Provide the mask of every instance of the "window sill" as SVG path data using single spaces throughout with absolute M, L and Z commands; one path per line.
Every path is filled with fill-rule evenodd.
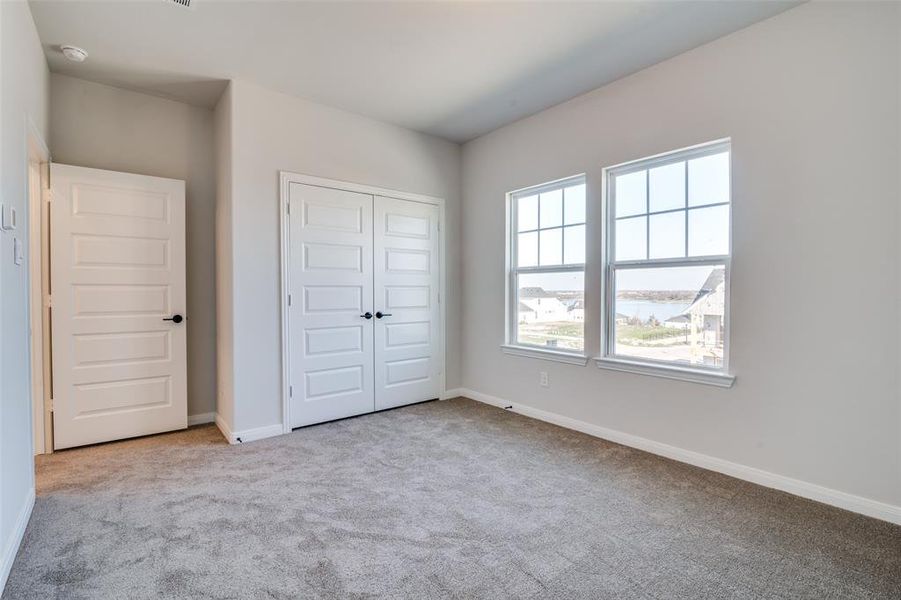
M 572 353 L 513 345 L 503 344 L 501 347 L 502 352 L 509 355 L 523 357 L 532 358 L 582 366 L 587 365 L 588 360 L 588 356 L 580 354 Z
M 667 365 L 660 365 L 637 361 L 633 361 L 616 358 L 598 357 L 594 359 L 598 368 L 627 372 L 689 382 L 728 388 L 732 386 L 735 380 L 735 376 L 724 373 Z

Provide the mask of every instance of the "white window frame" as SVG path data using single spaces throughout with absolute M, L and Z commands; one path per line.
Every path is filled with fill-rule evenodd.
M 735 377 L 729 373 L 731 293 L 732 229 L 733 208 L 732 187 L 732 152 L 730 138 L 707 143 L 609 167 L 603 169 L 603 230 L 605 238 L 602 285 L 601 356 L 595 359 L 597 367 L 731 388 Z M 727 255 L 615 261 L 615 177 L 685 161 L 729 151 L 730 177 L 728 202 L 645 213 L 650 229 L 650 215 L 686 211 L 686 247 L 688 243 L 688 214 L 692 210 L 721 206 L 730 206 L 728 225 L 729 251 Z M 725 292 L 724 306 L 723 363 L 720 368 L 703 365 L 684 365 L 672 362 L 615 354 L 615 278 L 617 269 L 706 266 L 724 264 Z M 686 204 L 688 196 L 688 178 L 686 173 Z M 650 246 L 649 228 L 646 243 Z
M 529 274 L 579 272 L 583 272 L 583 290 L 585 284 L 589 229 L 587 213 L 588 204 L 587 180 L 585 173 L 513 191 L 507 194 L 507 217 L 506 296 L 505 343 L 501 345 L 502 351 L 508 355 L 542 359 L 585 366 L 589 358 L 585 352 L 586 336 L 583 320 L 583 350 L 552 349 L 534 344 L 520 343 L 517 338 L 518 295 L 517 276 L 521 274 Z M 581 184 L 586 185 L 585 206 L 586 213 L 585 226 L 586 261 L 580 264 L 524 267 L 518 267 L 518 199 L 524 197 L 548 192 Z M 540 236 L 539 234 L 538 260 L 540 264 Z M 566 237 L 561 235 L 561 244 Z M 561 223 L 561 229 L 567 227 Z

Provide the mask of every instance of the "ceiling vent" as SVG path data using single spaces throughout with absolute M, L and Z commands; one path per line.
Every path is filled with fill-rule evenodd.
M 191 6 L 192 0 L 167 0 L 171 3 L 173 3 L 181 6 L 186 8 L 190 8 Z

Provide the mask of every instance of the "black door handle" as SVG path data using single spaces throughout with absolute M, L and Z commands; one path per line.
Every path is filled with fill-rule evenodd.
M 177 324 L 182 322 L 184 319 L 181 315 L 177 314 L 172 317 L 168 318 L 163 318 L 164 321 L 171 321 Z
M 359 316 L 368 320 L 372 318 L 373 317 L 372 313 L 368 312 Z
M 392 314 L 390 313 L 383 313 L 379 311 L 380 312 L 376 312 L 375 316 L 379 319 L 384 318 L 382 317 L 392 316 Z

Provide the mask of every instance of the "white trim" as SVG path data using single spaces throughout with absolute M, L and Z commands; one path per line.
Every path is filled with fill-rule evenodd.
M 649 157 L 634 159 L 604 168 L 608 170 L 615 170 L 622 174 L 663 166 L 672 163 L 717 153 L 728 149 L 731 153 L 731 136 L 720 139 L 701 143 L 679 149 L 662 152 Z
M 229 444 L 235 445 L 263 439 L 278 436 L 283 434 L 282 425 L 278 424 L 260 427 L 236 432 L 232 432 L 224 420 L 220 415 L 216 414 L 215 423 Z
M 24 235 L 28 249 L 27 278 L 28 300 L 28 320 L 30 327 L 28 338 L 29 370 L 29 389 L 32 413 L 32 447 L 35 455 L 49 453 L 53 451 L 50 373 L 50 347 L 49 314 L 44 298 L 49 282 L 49 268 L 45 270 L 45 265 L 49 265 L 49 239 L 45 234 L 45 219 L 49 219 L 47 204 L 50 186 L 49 175 L 50 151 L 39 129 L 30 115 L 25 114 L 26 197 L 25 215 L 27 222 Z M 33 186 L 32 170 L 36 166 L 37 191 Z
M 444 203 L 443 199 L 428 195 L 389 189 L 365 184 L 330 179 L 287 171 L 280 171 L 281 184 L 295 183 L 361 193 L 376 196 L 384 196 L 399 199 L 439 205 Z
M 443 199 L 435 198 L 439 211 L 438 235 L 439 283 L 438 298 L 440 349 L 441 354 L 440 359 L 440 390 L 446 390 L 447 368 L 447 290 L 447 232 L 446 205 Z
M 526 197 L 560 189 L 574 185 L 578 182 L 585 183 L 586 173 L 580 173 L 540 184 L 528 186 L 511 191 L 509 194 L 514 200 L 522 197 Z
M 36 143 L 36 148 L 27 147 L 26 149 L 30 158 L 37 158 L 44 162 L 51 162 L 51 153 L 47 144 L 39 129 L 30 114 L 26 114 L 26 137 L 27 141 L 32 141 Z
M 211 423 L 215 422 L 216 416 L 216 412 L 207 412 L 209 413 L 204 413 L 192 415 L 188 415 L 187 420 L 188 426 L 192 426 L 197 425 Z
M 718 371 L 688 368 L 663 363 L 659 364 L 654 364 L 638 361 L 625 360 L 620 358 L 606 357 L 595 357 L 595 363 L 598 368 L 638 374 L 728 388 L 732 386 L 735 380 L 735 376 Z
M 767 487 L 878 519 L 901 525 L 901 506 L 894 505 L 870 499 L 744 465 L 603 427 L 554 413 L 511 402 L 462 387 L 459 391 L 465 397 L 500 408 L 510 407 L 513 412 L 620 444 Z
M 723 264 L 724 268 L 723 365 L 717 370 L 727 377 L 730 366 L 731 330 L 731 288 L 733 247 L 732 146 L 731 137 L 721 139 L 622 163 L 602 169 L 602 193 L 601 198 L 602 230 L 605 241 L 602 248 L 602 259 L 601 354 L 604 359 L 623 360 L 615 352 L 615 278 L 617 269 L 677 267 Z M 693 207 L 689 205 L 688 191 L 689 179 L 686 171 L 685 186 L 685 206 L 669 211 L 650 212 L 650 191 L 646 196 L 646 212 L 626 217 L 645 217 L 647 221 L 647 254 L 645 259 L 617 261 L 615 254 L 616 241 L 615 186 L 615 177 L 674 163 L 687 162 L 691 159 L 725 152 L 729 154 L 729 198 L 727 202 Z M 727 255 L 694 257 L 688 255 L 688 218 L 690 211 L 710 206 L 729 206 L 728 230 L 729 246 Z M 666 259 L 650 259 L 650 216 L 662 212 L 674 212 L 685 211 L 685 256 Z M 653 375 L 658 372 L 634 371 Z M 633 362 L 630 357 L 626 357 L 625 362 Z M 650 182 L 646 176 L 646 186 Z
M 450 399 L 462 396 L 464 396 L 467 390 L 460 388 L 454 388 L 452 389 L 448 389 L 442 394 L 441 399 L 444 400 Z
M 230 429 L 224 419 L 217 413 L 215 417 L 214 421 L 217 427 L 230 445 L 236 443 L 236 441 L 233 441 L 234 437 Z
M 292 429 L 290 415 L 290 362 L 289 343 L 288 278 L 289 234 L 290 226 L 288 208 L 290 183 L 296 183 L 361 193 L 435 205 L 439 207 L 440 214 L 439 219 L 439 334 L 441 338 L 441 374 L 440 389 L 444 389 L 446 384 L 447 328 L 446 292 L 447 288 L 446 207 L 444 199 L 422 194 L 392 190 L 375 186 L 329 179 L 286 171 L 280 171 L 279 200 L 280 204 L 279 217 L 280 243 L 280 315 L 282 402 L 282 414 L 281 433 L 291 433 Z
M 281 360 L 282 430 L 285 435 L 291 432 L 290 410 L 291 388 L 289 373 L 290 369 L 289 317 L 288 294 L 289 287 L 288 280 L 288 260 L 290 239 L 289 234 L 290 230 L 289 213 L 289 185 L 292 179 L 288 173 L 280 171 L 279 202 L 279 220 L 280 242 L 279 248 L 280 276 L 280 328 Z
M 588 356 L 581 354 L 558 351 L 540 348 L 509 344 L 501 344 L 501 349 L 504 354 L 513 356 L 531 358 L 551 361 L 582 366 L 587 365 L 588 360 Z
M 576 264 L 564 264 L 563 248 L 565 238 L 562 231 L 569 227 L 584 226 L 586 234 L 585 240 L 587 257 L 589 226 L 587 215 L 588 199 L 588 185 L 586 172 L 508 192 L 505 196 L 505 321 L 504 343 L 500 347 L 520 349 L 524 346 L 518 342 L 518 314 L 519 302 L 518 275 L 570 272 L 582 274 L 584 306 L 584 291 L 587 281 L 587 262 Z M 586 216 L 584 222 L 566 225 L 563 218 L 558 226 L 541 228 L 540 216 L 534 230 L 518 231 L 518 199 L 556 190 L 562 190 L 576 184 L 585 185 L 585 202 Z M 552 229 L 561 229 L 561 264 L 555 265 L 518 267 L 518 236 L 523 233 L 536 233 L 538 237 L 537 259 L 540 263 L 540 232 Z M 508 352 L 512 355 L 542 358 L 532 354 Z M 585 329 L 583 321 L 583 344 L 585 340 Z M 572 362 L 567 359 L 559 362 Z
M 44 325 L 45 301 L 46 290 L 43 277 L 44 243 L 45 239 L 42 234 L 44 209 L 46 195 L 43 184 L 44 162 L 28 159 L 27 188 L 28 255 L 29 342 L 29 348 L 33 438 L 33 450 L 35 455 L 46 454 L 49 445 L 46 436 L 45 418 L 51 417 L 45 413 L 47 408 L 44 369 L 45 344 L 49 344 Z
M 0 557 L 0 594 L 2 594 L 15 559 L 23 539 L 29 521 L 31 516 L 35 501 L 35 489 L 31 488 L 20 511 L 13 529 Z

